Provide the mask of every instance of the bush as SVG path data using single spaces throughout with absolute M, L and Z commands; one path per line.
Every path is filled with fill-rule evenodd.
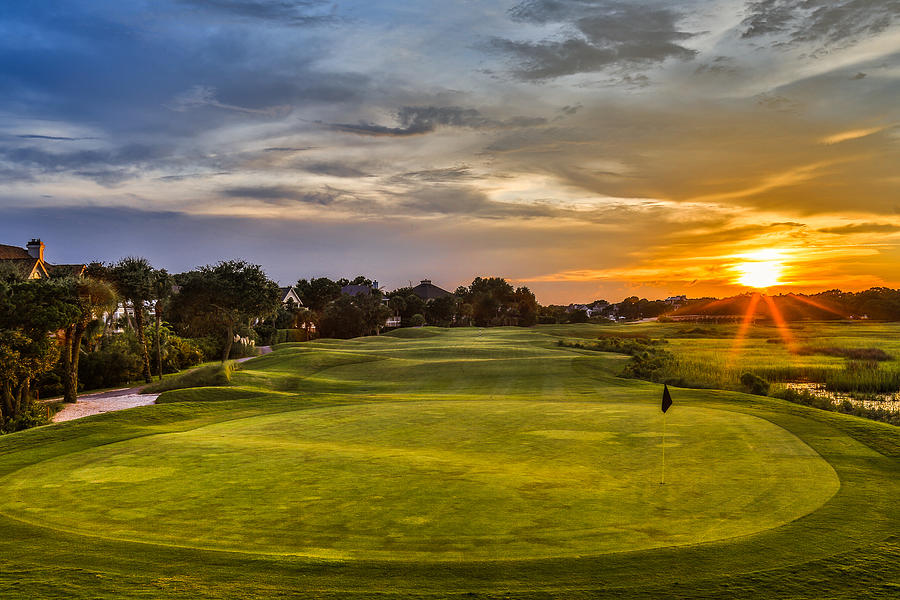
M 426 320 L 423 314 L 417 314 L 412 315 L 410 322 L 411 322 L 411 326 L 416 327 L 420 327 L 426 325 Z
M 163 364 L 164 373 L 173 373 L 194 366 L 203 362 L 204 356 L 200 346 L 190 340 L 171 335 L 166 341 L 166 345 L 164 349 Z
M 46 406 L 42 404 L 30 403 L 14 417 L 4 421 L 0 419 L 0 434 L 10 433 L 27 429 L 48 423 Z
M 764 379 L 750 372 L 744 372 L 740 378 L 740 382 L 747 392 L 751 394 L 763 396 L 768 395 L 770 383 Z
M 274 339 L 273 344 L 300 342 L 306 341 L 306 334 L 304 330 L 300 329 L 278 329 Z

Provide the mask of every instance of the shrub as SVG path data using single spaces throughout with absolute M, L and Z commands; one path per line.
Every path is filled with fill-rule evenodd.
M 426 320 L 423 314 L 417 314 L 412 315 L 410 322 L 413 327 L 420 327 L 426 325 Z
M 278 329 L 274 339 L 274 344 L 298 342 L 306 341 L 306 335 L 304 330 L 300 329 Z
M 750 372 L 744 372 L 740 378 L 740 382 L 747 392 L 756 395 L 764 396 L 768 394 L 770 386 L 770 383 L 764 379 Z

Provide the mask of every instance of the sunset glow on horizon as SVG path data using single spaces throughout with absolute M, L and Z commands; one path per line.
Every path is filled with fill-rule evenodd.
M 478 276 L 498 276 L 531 288 L 543 304 L 607 299 L 724 296 L 755 290 L 798 292 L 900 286 L 900 103 L 900 21 L 890 2 L 780 2 L 778 11 L 752 0 L 602 0 L 565 3 L 537 0 L 461 3 L 366 1 L 177 0 L 102 2 L 75 0 L 49 10 L 40 3 L 8 3 L 0 12 L 7 35 L 0 39 L 0 243 L 19 245 L 40 236 L 52 263 L 70 263 L 140 255 L 173 272 L 234 257 L 257 263 L 284 286 L 302 277 L 368 275 L 390 290 L 427 277 L 450 291 Z

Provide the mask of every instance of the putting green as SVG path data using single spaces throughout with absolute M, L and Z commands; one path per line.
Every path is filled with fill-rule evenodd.
M 208 549 L 331 558 L 424 560 L 497 559 L 590 555 L 697 543 L 751 534 L 795 520 L 823 505 L 840 487 L 833 468 L 793 434 L 765 420 L 742 413 L 682 405 L 668 415 L 666 485 L 659 485 L 662 417 L 656 405 L 621 403 L 486 401 L 448 402 L 392 402 L 302 410 L 226 421 L 183 432 L 146 436 L 101 446 L 31 465 L 1 480 L 0 513 L 43 527 L 105 538 Z

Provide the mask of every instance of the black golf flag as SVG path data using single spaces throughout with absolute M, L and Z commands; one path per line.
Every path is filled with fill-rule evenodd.
M 664 385 L 664 389 L 662 398 L 661 409 L 665 414 L 672 404 L 672 401 L 667 385 Z

